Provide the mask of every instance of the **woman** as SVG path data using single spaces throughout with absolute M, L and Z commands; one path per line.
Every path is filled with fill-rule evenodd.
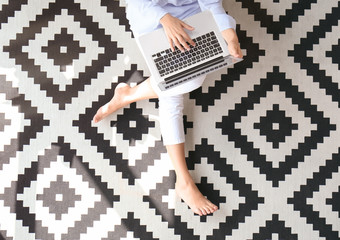
M 134 87 L 121 83 L 117 85 L 112 99 L 98 110 L 92 121 L 96 123 L 110 114 L 127 105 L 140 100 L 155 98 L 159 98 L 159 104 L 160 126 L 164 144 L 175 169 L 176 175 L 176 192 L 192 210 L 195 213 L 201 216 L 215 212 L 218 208 L 201 194 L 193 180 L 188 170 L 185 159 L 184 145 L 183 106 L 183 94 L 187 93 L 201 86 L 204 80 L 205 76 L 200 76 L 195 79 L 166 91 L 161 91 L 156 84 L 152 76 L 151 77 Z M 205 10 L 210 10 L 214 17 L 222 34 L 228 45 L 228 49 L 231 55 L 238 58 L 242 58 L 242 54 L 235 30 L 236 24 L 234 19 L 225 13 L 225 11 L 220 0 L 126 0 L 127 6 L 127 16 L 132 30 L 135 36 L 150 32 L 163 26 L 169 42 L 170 48 L 174 51 L 176 47 L 182 51 L 190 50 L 190 46 L 195 46 L 194 42 L 184 30 L 191 31 L 195 29 L 180 20 Z

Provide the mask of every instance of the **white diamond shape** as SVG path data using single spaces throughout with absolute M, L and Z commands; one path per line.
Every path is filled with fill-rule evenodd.
M 32 181 L 30 187 L 24 189 L 24 193 L 17 196 L 18 200 L 22 200 L 25 207 L 28 207 L 30 212 L 36 215 L 36 220 L 42 221 L 42 225 L 48 228 L 49 233 L 54 233 L 56 240 L 61 239 L 61 234 L 67 234 L 70 227 L 74 227 L 76 221 L 80 221 L 82 215 L 87 214 L 89 208 L 94 208 L 95 203 L 101 200 L 101 196 L 95 194 L 95 190 L 89 187 L 88 183 L 83 181 L 81 176 L 76 174 L 76 169 L 70 168 L 70 164 L 63 161 L 63 156 L 58 156 L 56 162 L 51 162 L 50 168 L 44 170 L 44 174 L 38 174 L 36 181 Z M 42 194 L 45 188 L 49 188 L 51 182 L 56 181 L 58 175 L 63 175 L 63 180 L 68 182 L 70 187 L 71 188 L 75 189 L 75 194 L 81 195 L 81 201 L 76 201 L 74 207 L 70 207 L 67 214 L 62 214 L 61 220 L 56 220 L 55 215 L 50 213 L 48 207 L 43 206 L 43 201 L 37 200 L 37 195 Z
M 67 46 L 60 46 L 60 53 L 67 53 L 68 49 Z
M 249 141 L 254 143 L 254 148 L 258 148 L 261 154 L 266 156 L 266 160 L 272 162 L 274 167 L 278 167 L 280 162 L 284 162 L 287 155 L 291 155 L 293 149 L 297 149 L 299 147 L 299 143 L 303 143 L 305 141 L 305 137 L 311 136 L 311 130 L 317 130 L 317 124 L 312 124 L 310 118 L 306 118 L 303 112 L 299 110 L 297 105 L 293 104 L 290 98 L 286 98 L 285 93 L 280 91 L 279 86 L 275 85 L 273 87 L 273 91 L 267 92 L 267 96 L 261 99 L 259 104 L 255 104 L 253 110 L 248 110 L 247 116 L 242 116 L 241 121 L 235 124 L 235 128 L 239 128 L 242 135 L 246 135 L 248 140 Z M 284 143 L 280 143 L 278 149 L 274 149 L 271 142 L 266 142 L 266 136 L 260 136 L 260 130 L 254 128 L 254 123 L 260 122 L 260 116 L 266 116 L 268 110 L 272 110 L 273 104 L 279 104 L 279 109 L 285 111 L 286 116 L 292 118 L 292 122 L 298 124 L 298 130 L 292 130 L 292 136 L 287 136 Z
M 55 199 L 55 200 L 60 202 L 63 201 L 63 194 L 56 194 Z
M 129 123 L 129 128 L 136 128 L 137 123 L 136 122 L 135 120 L 130 120 Z
M 86 66 L 91 66 L 93 60 L 97 60 L 99 54 L 104 53 L 104 48 L 98 46 L 98 42 L 93 40 L 91 35 L 86 34 L 86 29 L 80 27 L 80 23 L 75 21 L 73 16 L 68 14 L 68 9 L 62 9 L 61 15 L 55 16 L 55 21 L 48 23 L 48 27 L 42 28 L 42 32 L 36 34 L 35 40 L 30 40 L 28 46 L 23 46 L 22 51 L 28 53 L 28 58 L 34 59 L 35 65 L 39 65 L 42 71 L 47 72 L 47 77 L 53 79 L 53 83 L 58 85 L 60 91 L 65 91 L 67 85 L 71 85 L 73 78 L 78 78 L 80 72 L 85 72 Z M 60 67 L 54 64 L 53 59 L 47 59 L 47 53 L 41 51 L 42 46 L 48 46 L 48 41 L 54 38 L 54 34 L 60 34 L 62 28 L 67 28 L 67 32 L 73 35 L 74 40 L 79 41 L 79 45 L 85 48 L 85 54 L 80 52 L 79 59 L 73 60 L 72 66 L 67 66 L 68 68 L 66 72 L 60 72 Z
M 273 123 L 272 126 L 272 130 L 279 130 L 280 128 L 280 124 L 278 123 Z
M 17 138 L 19 132 L 23 132 L 25 126 L 30 126 L 31 121 L 27 119 L 24 118 L 24 114 L 19 112 L 18 107 L 12 105 L 12 101 L 8 100 L 6 100 L 6 96 L 4 93 L 0 93 L 0 112 L 4 113 L 5 117 L 5 119 L 7 119 L 11 121 L 11 125 L 5 125 L 4 127 L 4 131 L 0 132 L 0 151 L 4 151 L 4 147 L 5 145 L 9 145 L 11 143 L 11 139 Z

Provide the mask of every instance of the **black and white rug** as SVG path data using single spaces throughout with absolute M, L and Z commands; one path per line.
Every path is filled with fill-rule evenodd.
M 333 0 L 326 1 L 306 0 L 224 0 L 225 9 L 238 21 L 237 29 L 242 49 L 246 54 L 244 61 L 233 68 L 210 75 L 204 86 L 186 96 L 184 121 L 186 132 L 187 162 L 197 185 L 220 209 L 211 216 L 201 217 L 195 215 L 176 197 L 174 189 L 175 175 L 163 145 L 159 129 L 158 104 L 156 100 L 134 103 L 96 125 L 90 122 L 97 109 L 112 97 L 113 90 L 119 81 L 134 84 L 144 80 L 150 74 L 137 48 L 125 16 L 125 2 L 111 0 L 2 0 L 0 6 L 0 240 L 74 240 L 78 239 L 103 240 L 200 240 L 251 239 L 292 240 L 332 240 L 340 238 L 340 2 Z

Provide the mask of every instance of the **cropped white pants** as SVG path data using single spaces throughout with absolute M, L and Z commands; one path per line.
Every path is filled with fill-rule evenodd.
M 152 87 L 157 94 L 159 99 L 159 106 L 160 128 L 164 145 L 170 145 L 183 143 L 185 140 L 183 117 L 184 102 L 183 104 L 184 94 L 189 92 L 201 86 L 206 76 L 201 76 L 189 82 L 169 90 L 165 91 L 161 91 L 157 86 L 152 76 L 150 80 Z

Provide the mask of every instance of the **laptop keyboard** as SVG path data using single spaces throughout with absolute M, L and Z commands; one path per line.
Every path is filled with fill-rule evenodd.
M 174 53 L 170 48 L 155 54 L 152 57 L 160 74 L 162 77 L 177 71 L 178 70 L 185 68 L 194 64 L 222 53 L 222 49 L 213 31 L 193 39 L 196 44 L 195 48 L 192 45 L 189 51 L 181 52 L 178 48 Z

